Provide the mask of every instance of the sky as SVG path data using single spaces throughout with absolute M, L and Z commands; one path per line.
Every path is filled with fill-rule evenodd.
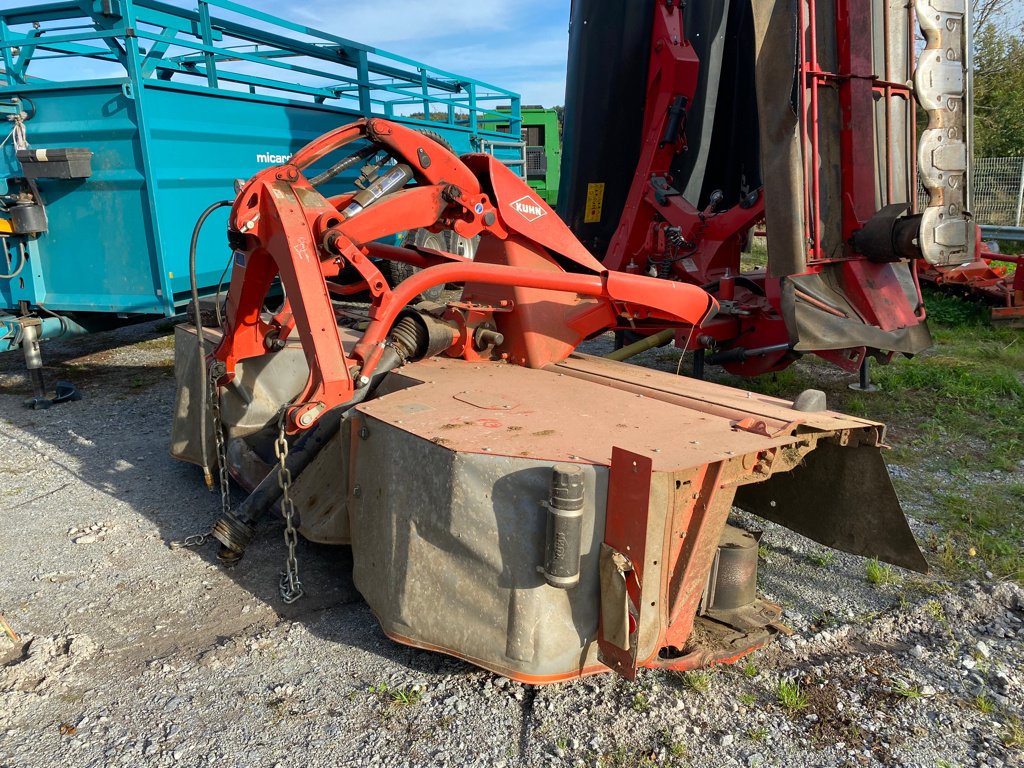
M 388 50 L 458 74 L 468 76 L 521 93 L 523 104 L 538 104 L 548 107 L 563 104 L 568 38 L 569 0 L 387 0 L 383 2 L 343 0 L 312 0 L 295 4 L 282 11 L 282 4 L 259 0 L 251 0 L 246 4 L 359 42 Z
M 564 104 L 564 97 L 570 0 L 307 0 L 289 3 L 278 0 L 235 0 L 239 5 L 272 14 L 290 21 L 425 63 L 431 66 L 516 92 L 522 96 L 522 104 L 537 104 L 548 107 Z M 104 63 L 77 59 L 75 76 L 80 78 L 120 75 Z M 61 80 L 66 79 L 68 72 L 54 73 L 55 61 L 34 61 L 29 74 Z M 0 0 L 0 9 L 28 5 L 27 0 Z M 163 0 L 171 4 L 192 10 L 196 7 L 195 0 Z M 214 6 L 213 15 L 236 20 L 238 15 Z M 312 83 L 307 76 L 299 75 L 300 81 Z M 238 72 L 246 70 L 246 64 L 236 66 Z

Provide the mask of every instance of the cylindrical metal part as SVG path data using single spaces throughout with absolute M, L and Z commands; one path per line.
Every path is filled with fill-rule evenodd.
M 790 343 L 781 343 L 762 347 L 749 349 L 740 347 L 727 350 L 715 354 L 707 358 L 706 363 L 717 365 L 723 365 L 735 362 L 741 362 L 756 357 L 784 351 L 790 349 Z
M 622 361 L 636 355 L 653 348 L 663 346 L 671 342 L 675 337 L 675 329 L 666 329 L 657 333 L 639 340 L 629 345 L 617 349 L 605 356 L 609 360 Z
M 43 207 L 34 202 L 21 202 L 9 207 L 9 211 L 14 232 L 18 234 L 34 234 L 46 232 L 47 228 L 46 216 Z
M 735 299 L 735 278 L 728 274 L 719 280 L 719 291 L 716 298 L 720 301 L 731 301 Z
M 40 344 L 41 321 L 35 318 L 20 319 L 22 334 L 22 345 L 26 368 L 32 381 L 36 396 L 43 399 L 46 394 L 45 385 L 42 372 L 42 362 Z
M 387 194 L 396 191 L 413 178 L 412 168 L 405 164 L 397 164 L 382 175 L 365 189 L 355 194 L 350 203 L 342 212 L 346 218 L 350 218 L 372 204 L 377 200 Z
M 542 572 L 548 584 L 559 589 L 570 589 L 578 584 L 580 577 L 580 564 L 583 514 L 585 499 L 584 472 L 581 466 L 563 463 L 553 466 L 549 498 L 547 507 L 548 511 L 545 554 L 545 560 Z
M 733 610 L 751 604 L 756 598 L 756 589 L 758 558 L 758 541 L 751 533 L 727 524 L 723 531 L 710 576 L 707 595 L 705 601 L 707 608 L 714 610 Z
M 42 324 L 40 320 L 34 318 L 20 319 L 22 334 L 22 344 L 25 360 L 26 368 L 30 370 L 39 369 L 42 367 L 42 362 L 40 346 L 39 342 L 40 338 L 40 329 Z

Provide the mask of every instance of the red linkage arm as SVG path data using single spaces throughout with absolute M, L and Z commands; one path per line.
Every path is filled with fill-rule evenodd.
M 214 354 L 232 375 L 237 361 L 267 353 L 295 325 L 310 371 L 307 384 L 288 414 L 291 430 L 309 428 L 325 410 L 349 402 L 375 369 L 387 338 L 400 313 L 426 289 L 449 282 L 466 283 L 513 297 L 499 301 L 503 308 L 500 322 L 513 334 L 506 345 L 514 354 L 493 350 L 493 354 L 536 367 L 563 359 L 580 340 L 613 324 L 617 317 L 664 320 L 675 324 L 698 325 L 718 309 L 712 297 L 696 286 L 604 270 L 528 186 L 489 156 L 468 156 L 461 160 L 424 134 L 381 120 L 359 121 L 321 137 L 293 156 L 292 164 L 262 171 L 244 187 L 234 205 L 230 222 L 237 255 L 230 286 L 224 339 Z M 319 194 L 299 172 L 357 139 L 369 139 L 411 168 L 417 184 L 380 197 L 349 216 Z M 490 257 L 476 262 L 451 254 L 381 245 L 372 240 L 419 227 L 456 229 L 465 236 L 484 235 Z M 343 349 L 330 293 L 349 294 L 364 285 L 372 296 L 369 327 L 350 355 Z M 370 256 L 402 261 L 424 269 L 391 289 Z M 286 294 L 289 310 L 269 320 L 262 306 L 274 278 L 279 277 Z M 333 282 L 344 266 L 354 268 L 360 279 L 350 287 Z M 478 315 L 489 317 L 494 308 L 479 304 Z M 346 205 L 352 197 L 344 195 L 333 200 Z M 548 335 L 560 338 L 556 344 L 543 343 Z M 566 272 L 566 259 L 576 265 Z M 465 338 L 455 345 L 466 350 Z

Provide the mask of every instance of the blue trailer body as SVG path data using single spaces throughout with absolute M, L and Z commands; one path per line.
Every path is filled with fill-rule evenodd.
M 188 249 L 193 223 L 209 203 L 233 197 L 233 181 L 282 161 L 314 137 L 361 116 L 378 115 L 440 133 L 459 153 L 477 151 L 486 142 L 502 136 L 478 127 L 502 105 L 519 118 L 519 97 L 514 93 L 265 15 L 224 0 L 201 1 L 194 12 L 150 0 L 76 0 L 0 11 L 0 49 L 7 83 L 0 83 L 0 119 L 10 128 L 22 127 L 30 149 L 86 148 L 92 151 L 90 176 L 82 179 L 39 178 L 29 186 L 15 152 L 15 131 L 0 149 L 0 201 L 28 188 L 46 208 L 46 232 L 20 235 L 0 206 L 0 323 L 6 313 L 13 341 L 13 317 L 27 309 L 64 316 L 66 321 L 46 328 L 99 327 L 120 316 L 177 314 L 189 294 Z M 229 255 L 224 234 L 226 209 L 212 217 L 199 240 L 197 278 L 203 293 L 215 289 Z M 515 166 L 519 157 L 498 157 Z

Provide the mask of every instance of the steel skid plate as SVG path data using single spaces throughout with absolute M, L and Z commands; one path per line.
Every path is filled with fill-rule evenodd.
M 799 467 L 803 477 L 821 472 L 836 472 L 832 454 L 847 449 L 877 455 L 883 432 L 879 424 L 826 412 L 797 412 L 784 401 L 587 356 L 576 355 L 543 371 L 502 364 L 433 359 L 405 366 L 389 376 L 374 399 L 354 408 L 344 464 L 356 583 L 389 636 L 400 642 L 453 654 L 478 665 L 530 683 L 545 683 L 613 669 L 629 677 L 641 666 L 688 667 L 734 658 L 767 639 L 763 628 L 742 632 L 696 614 L 734 501 L 743 502 L 747 488 L 767 489 L 746 505 L 759 513 L 773 486 L 792 493 L 792 486 L 776 484 Z M 767 515 L 834 546 L 874 554 L 913 568 L 924 566 L 880 460 L 857 465 L 870 478 L 833 487 L 822 477 L 791 522 L 782 513 Z M 546 583 L 542 572 L 551 467 L 557 463 L 573 463 L 584 469 L 585 494 L 579 585 L 562 590 Z M 872 542 L 862 535 L 872 524 L 879 533 Z M 843 514 L 857 517 L 856 525 L 846 525 Z

